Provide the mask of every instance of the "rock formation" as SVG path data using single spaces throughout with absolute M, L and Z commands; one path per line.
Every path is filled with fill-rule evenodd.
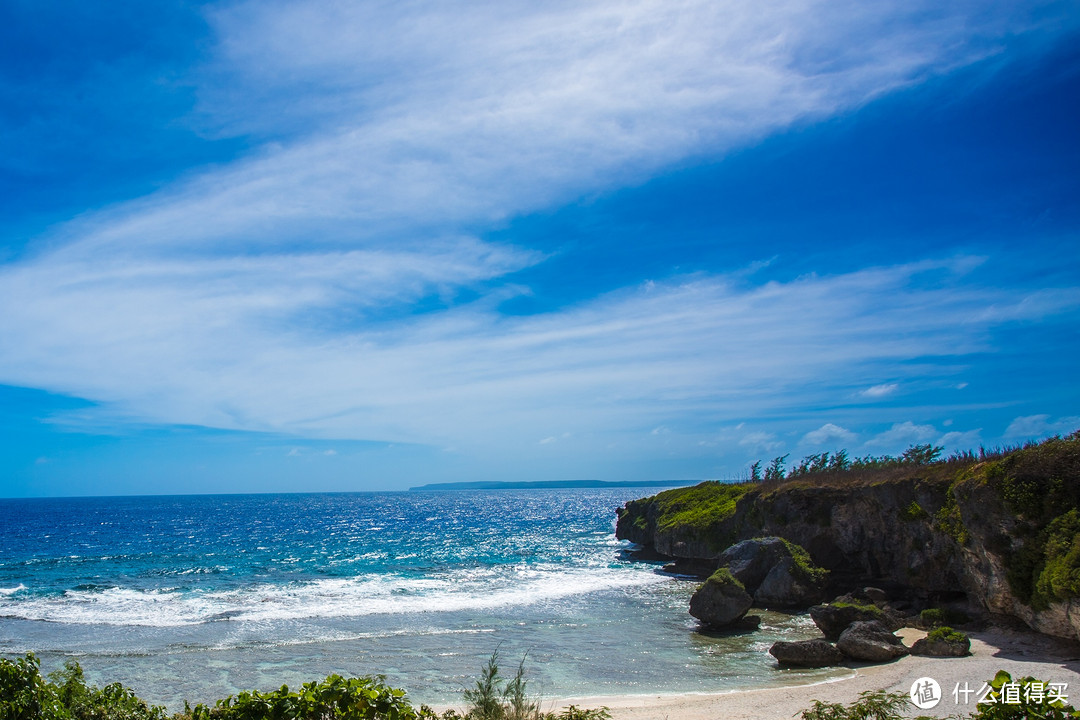
M 713 627 L 727 627 L 744 617 L 751 606 L 752 599 L 743 586 L 727 569 L 720 569 L 710 576 L 693 595 L 690 602 L 690 614 L 707 625 Z
M 813 639 L 795 642 L 776 642 L 769 650 L 770 654 L 774 656 L 780 664 L 799 667 L 825 667 L 838 664 L 843 661 L 844 657 L 840 651 L 830 643 L 821 639 Z

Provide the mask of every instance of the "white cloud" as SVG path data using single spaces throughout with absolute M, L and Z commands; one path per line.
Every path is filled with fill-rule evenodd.
M 553 436 L 542 438 L 539 442 L 540 445 L 544 445 L 551 444 L 557 442 L 557 438 Z
M 1053 421 L 1048 414 L 1036 414 L 1038 415 L 1024 416 L 1015 418 L 1004 432 L 1003 437 L 1009 439 L 1039 439 L 1055 435 L 1064 435 L 1080 429 L 1080 417 L 1061 417 Z
M 17 309 L 0 316 L 2 381 L 18 385 L 43 387 L 105 403 L 106 417 L 309 435 L 455 445 L 541 435 L 540 428 L 568 424 L 575 435 L 586 436 L 600 428 L 617 432 L 657 426 L 662 417 L 701 415 L 729 418 L 819 403 L 855 378 L 948 349 L 958 355 L 987 349 L 986 327 L 966 320 L 977 307 L 1019 301 L 1009 290 L 944 284 L 929 289 L 910 281 L 928 267 L 926 263 L 746 287 L 715 276 L 614 293 L 558 312 L 528 317 L 502 317 L 484 301 L 435 313 L 332 332 L 294 325 L 296 317 L 319 317 L 325 295 L 371 292 L 366 286 L 351 287 L 344 272 L 332 291 L 263 294 L 273 274 L 254 283 L 190 282 L 182 270 L 167 266 L 150 280 L 118 281 L 124 268 L 103 263 L 65 266 L 64 273 L 46 261 L 0 270 L 0 306 Z
M 856 107 L 878 95 L 997 52 L 1002 38 L 1037 28 L 1039 2 L 990 7 L 980 3 L 882 2 L 856 4 L 787 0 L 766 7 L 714 0 L 524 3 L 339 3 L 325 2 L 244 2 L 208 13 L 217 37 L 211 61 L 190 79 L 202 101 L 199 121 L 208 133 L 266 140 L 251 156 L 148 197 L 87 218 L 61 231 L 60 237 L 85 242 L 97 252 L 146 252 L 165 246 L 212 250 L 280 247 L 286 243 L 321 244 L 410 243 L 467 223 L 489 222 L 640 180 L 690 156 L 715 155 L 792 125 Z
M 240 3 L 209 15 L 218 39 L 213 58 L 193 81 L 201 102 L 200 126 L 211 135 L 247 135 L 258 148 L 239 162 L 207 170 L 154 195 L 87 215 L 61 228 L 23 259 L 0 266 L 0 382 L 47 389 L 100 402 L 99 417 L 449 446 L 529 444 L 551 427 L 572 424 L 575 436 L 652 427 L 672 413 L 726 419 L 779 407 L 808 405 L 850 382 L 871 383 L 910 358 L 989 349 L 986 331 L 996 323 L 1041 316 L 1080 304 L 1080 290 L 1023 296 L 1008 290 L 951 283 L 921 288 L 909 280 L 925 268 L 962 273 L 968 258 L 750 286 L 746 274 L 652 282 L 535 317 L 502 317 L 494 306 L 510 292 L 507 275 L 544 260 L 538 253 L 478 241 L 464 230 L 638 181 L 690 159 L 717 156 L 781 129 L 856 107 L 881 94 L 994 52 L 1001 38 L 1031 29 L 1037 4 L 838 3 L 790 0 L 765 7 L 730 2 L 640 2 L 468 3 Z M 434 294 L 448 299 L 445 310 L 410 316 L 416 301 Z M 469 305 L 451 301 L 464 289 L 481 296 Z
M 804 444 L 819 446 L 834 443 L 850 443 L 857 439 L 856 434 L 842 427 L 832 423 L 826 423 L 816 430 L 806 433 L 800 441 Z
M 905 446 L 918 443 L 924 443 L 940 435 L 933 425 L 918 425 L 910 421 L 893 424 L 890 429 L 875 436 L 864 444 L 868 447 L 874 446 L 894 449 L 901 449 Z
M 739 440 L 739 445 L 747 448 L 752 452 L 773 452 L 783 448 L 784 444 L 775 434 L 768 432 L 759 432 L 748 433 Z
M 861 396 L 875 399 L 889 396 L 895 393 L 900 386 L 896 383 L 888 383 L 871 386 L 860 392 Z
M 974 450 L 981 446 L 983 442 L 981 435 L 982 428 L 968 431 L 954 431 L 946 433 L 939 438 L 934 444 L 942 446 L 946 454 L 957 451 Z

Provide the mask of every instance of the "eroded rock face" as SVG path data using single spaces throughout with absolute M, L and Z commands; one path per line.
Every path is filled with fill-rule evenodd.
M 713 574 L 693 595 L 690 602 L 690 614 L 707 625 L 714 627 L 723 627 L 728 626 L 742 618 L 752 605 L 752 599 L 741 584 L 725 568 Z
M 955 605 L 963 596 L 970 615 L 1001 614 L 1013 616 L 1039 632 L 1080 640 L 1080 596 L 1044 598 L 1033 604 L 1031 586 L 1010 563 L 1041 554 L 1042 530 L 1057 516 L 1080 506 L 1069 487 L 1080 481 L 1080 436 L 1068 437 L 1051 447 L 1020 450 L 999 459 L 982 461 L 958 468 L 914 465 L 867 479 L 856 474 L 832 479 L 826 477 L 720 491 L 706 484 L 686 490 L 687 500 L 680 500 L 679 490 L 629 502 L 619 515 L 616 536 L 651 547 L 668 556 L 718 561 L 728 546 L 748 538 L 777 535 L 806 549 L 815 562 L 830 570 L 834 591 L 864 583 L 878 584 L 903 598 L 946 598 Z M 1009 488 L 1018 483 L 1061 498 L 1053 511 L 1023 512 L 1013 505 Z M 713 521 L 673 522 L 689 499 L 707 495 L 718 510 Z M 764 581 L 757 565 L 747 578 L 753 595 Z M 1059 479 L 1066 479 L 1065 489 L 1053 490 Z M 733 558 L 728 564 L 742 572 Z
M 870 662 L 887 662 L 909 654 L 909 650 L 903 644 L 900 638 L 895 635 L 881 622 L 875 621 L 856 621 L 841 633 L 836 646 L 844 655 L 852 659 Z
M 783 665 L 802 667 L 825 667 L 839 664 L 844 660 L 844 656 L 837 648 L 827 641 L 819 639 L 814 639 L 795 642 L 776 642 L 768 651 Z

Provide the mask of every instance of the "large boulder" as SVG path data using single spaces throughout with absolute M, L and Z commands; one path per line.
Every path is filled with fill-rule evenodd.
M 754 600 L 757 605 L 768 607 L 797 607 L 804 608 L 822 600 L 824 574 L 812 575 L 799 562 L 795 557 L 789 556 L 783 558 L 773 567 L 754 593 Z
M 927 637 L 917 640 L 911 648 L 910 653 L 917 656 L 948 657 L 962 657 L 970 654 L 970 640 L 966 634 L 956 631 L 946 626 L 931 631 Z
M 808 553 L 802 547 L 778 537 L 765 537 L 740 542 L 730 547 L 722 553 L 718 561 L 721 566 L 727 566 L 735 578 L 740 581 L 752 596 L 756 605 L 768 607 L 806 607 L 821 600 L 826 571 L 813 564 Z
M 866 621 L 879 621 L 888 624 L 888 619 L 884 611 L 874 605 L 839 601 L 825 605 L 817 605 L 810 608 L 810 614 L 811 618 L 828 640 L 835 642 L 846 629 L 855 622 Z
M 875 621 L 858 621 L 853 623 L 840 635 L 836 646 L 843 654 L 852 659 L 870 662 L 887 662 L 909 654 L 909 650 L 903 644 L 900 638 L 895 635 L 881 622 Z
M 718 558 L 718 565 L 728 567 L 734 577 L 738 580 L 752 593 L 758 588 L 772 569 L 787 553 L 783 540 L 778 537 L 766 537 L 742 541 L 727 548 Z
M 751 606 L 752 599 L 743 586 L 726 568 L 721 568 L 712 574 L 695 592 L 690 601 L 690 614 L 707 625 L 714 627 L 724 627 L 732 624 L 744 616 Z
M 769 651 L 781 665 L 804 667 L 824 667 L 836 665 L 843 661 L 844 656 L 837 648 L 821 638 L 794 642 L 778 641 L 772 646 Z

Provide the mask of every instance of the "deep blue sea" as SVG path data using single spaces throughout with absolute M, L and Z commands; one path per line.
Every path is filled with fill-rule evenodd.
M 651 494 L 661 488 L 586 489 L 0 500 L 0 656 L 36 652 L 49 671 L 76 657 L 96 684 L 120 680 L 148 700 L 179 709 L 185 700 L 204 703 L 244 689 L 271 689 L 337 674 L 383 674 L 418 702 L 453 704 L 496 648 L 510 671 L 526 653 L 530 690 L 548 697 L 717 691 L 823 679 L 838 671 L 780 671 L 766 651 L 775 640 L 815 636 L 808 617 L 766 613 L 761 632 L 711 635 L 701 633 L 686 609 L 696 583 L 660 573 L 657 565 L 629 560 L 629 545 L 614 538 L 615 508 L 629 499 Z

